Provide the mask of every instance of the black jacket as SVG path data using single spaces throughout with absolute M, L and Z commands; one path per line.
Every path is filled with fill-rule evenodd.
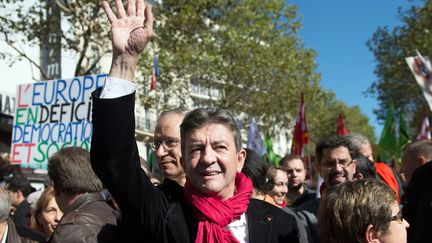
M 11 217 L 15 224 L 16 225 L 28 226 L 30 222 L 30 204 L 24 199 L 17 207 L 15 212 L 14 213 Z
M 197 226 L 197 221 L 194 216 L 191 208 L 185 201 L 183 195 L 183 188 L 174 181 L 167 180 L 159 187 L 155 187 L 140 167 L 138 151 L 135 139 L 135 119 L 134 115 L 135 93 L 115 99 L 98 99 L 100 90 L 93 92 L 93 131 L 91 151 L 91 160 L 93 169 L 114 197 L 122 212 L 122 238 L 124 242 L 177 242 L 186 243 L 195 241 Z M 250 242 L 298 242 L 297 229 L 294 217 L 283 212 L 278 208 L 263 202 L 251 199 L 246 213 L 248 224 L 248 229 Z
M 407 229 L 408 233 L 408 243 L 423 242 L 430 242 L 431 238 L 431 231 L 430 222 L 432 218 L 432 160 L 414 171 L 412 178 L 409 183 L 405 196 L 405 202 L 402 210 L 403 216 L 411 226 Z
M 100 193 L 86 193 L 81 196 L 71 205 L 66 209 L 62 218 L 58 224 L 56 229 L 49 242 L 75 243 L 82 242 L 117 242 L 117 221 L 118 215 L 116 211 L 111 207 L 107 203 L 103 198 Z

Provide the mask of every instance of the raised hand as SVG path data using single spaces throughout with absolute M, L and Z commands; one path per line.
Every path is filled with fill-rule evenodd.
M 132 55 L 138 56 L 150 40 L 153 34 L 153 18 L 150 5 L 145 5 L 143 0 L 128 0 L 127 14 L 121 0 L 117 0 L 115 1 L 118 12 L 118 17 L 114 14 L 106 0 L 101 3 L 111 24 L 113 49 L 114 54 L 121 54 L 126 53 Z
M 145 5 L 143 0 L 129 0 L 127 7 L 127 14 L 121 0 L 116 0 L 115 2 L 118 13 L 118 16 L 115 15 L 109 5 L 108 1 L 103 0 L 102 5 L 105 12 L 111 25 L 112 33 L 113 59 L 110 75 L 132 81 L 137 62 L 139 55 L 144 49 L 148 42 L 150 41 L 153 34 L 153 17 L 150 5 Z

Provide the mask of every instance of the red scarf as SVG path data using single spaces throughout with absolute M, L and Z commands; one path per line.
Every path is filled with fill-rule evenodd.
M 226 200 L 219 200 L 212 197 L 205 196 L 201 194 L 192 187 L 189 182 L 186 182 L 185 187 L 185 195 L 186 201 L 194 208 L 195 216 L 199 221 L 195 243 L 238 243 L 238 241 L 226 227 L 229 224 L 234 220 L 238 219 L 247 209 L 253 190 L 252 181 L 241 173 L 237 173 L 235 180 L 236 192 L 234 196 Z
M 281 204 L 275 202 L 275 203 L 278 207 L 283 208 L 287 206 L 287 204 L 284 200 Z

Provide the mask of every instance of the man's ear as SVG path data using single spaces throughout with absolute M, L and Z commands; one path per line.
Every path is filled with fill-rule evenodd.
M 237 156 L 237 172 L 241 172 L 242 169 L 244 165 L 244 162 L 246 158 L 246 150 L 242 148 L 238 153 Z
M 365 232 L 365 242 L 370 243 L 379 243 L 380 241 L 378 237 L 378 234 L 374 229 L 373 225 L 368 225 Z
M 18 189 L 16 193 L 17 193 L 19 199 L 24 198 L 25 199 L 24 195 L 21 190 Z
M 415 159 L 417 159 L 418 165 L 419 167 L 423 165 L 427 162 L 424 156 L 419 156 Z
M 354 174 L 354 178 L 353 176 L 354 180 L 359 180 L 364 179 L 364 177 L 362 173 L 358 173 Z

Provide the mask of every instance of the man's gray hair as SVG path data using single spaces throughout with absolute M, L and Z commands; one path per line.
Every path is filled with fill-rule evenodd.
M 158 123 L 163 119 L 168 116 L 175 115 L 176 115 L 184 117 L 187 113 L 189 110 L 186 108 L 182 106 L 171 109 L 165 110 L 159 115 L 158 119 Z
M 198 108 L 193 110 L 186 114 L 185 118 L 180 126 L 181 134 L 181 143 L 182 153 L 186 154 L 184 150 L 185 146 L 185 138 L 188 132 L 192 130 L 196 129 L 206 124 L 221 124 L 227 127 L 231 131 L 233 136 L 236 149 L 236 153 L 240 151 L 242 147 L 242 141 L 241 134 L 236 122 L 232 116 L 228 111 L 224 109 L 212 107 L 207 107 L 203 108 Z
M 352 148 L 354 151 L 356 155 L 356 156 L 360 154 L 360 152 L 359 152 L 362 148 L 363 147 L 367 145 L 368 146 L 372 145 L 371 144 L 368 138 L 361 134 L 357 133 L 353 133 L 345 136 L 351 144 Z
M 10 213 L 11 207 L 11 202 L 9 194 L 5 189 L 0 188 L 0 221 L 1 223 L 5 222 L 8 218 Z

